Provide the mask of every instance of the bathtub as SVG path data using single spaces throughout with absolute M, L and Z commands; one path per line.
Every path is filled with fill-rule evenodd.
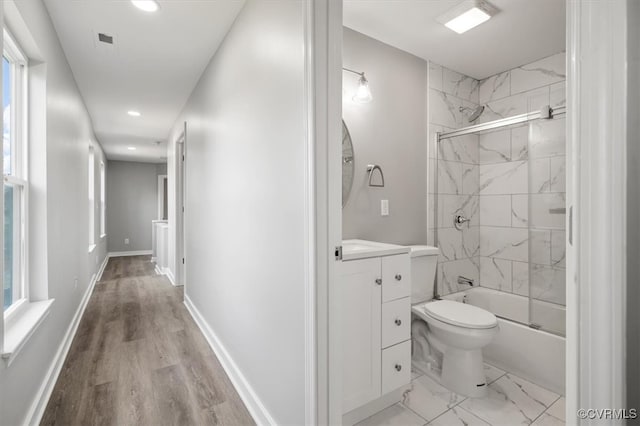
M 480 287 L 442 297 L 444 299 L 462 301 L 487 310 L 498 316 L 500 331 L 489 345 L 483 349 L 484 358 L 487 363 L 526 379 L 536 384 L 560 394 L 565 395 L 565 338 L 545 331 L 532 328 L 527 325 L 529 320 L 529 301 L 527 297 Z M 540 301 L 533 301 L 530 308 L 534 310 L 534 317 L 544 329 L 564 334 L 565 315 L 564 307 Z

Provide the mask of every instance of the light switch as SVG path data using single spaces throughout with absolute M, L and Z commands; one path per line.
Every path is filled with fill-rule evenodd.
M 387 200 L 381 200 L 381 216 L 388 216 L 389 214 L 389 201 Z

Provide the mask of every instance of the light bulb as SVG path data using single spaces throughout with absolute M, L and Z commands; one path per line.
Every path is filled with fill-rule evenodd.
M 373 98 L 369 87 L 367 79 L 365 78 L 363 73 L 360 78 L 358 87 L 352 101 L 359 103 L 366 103 L 371 102 Z

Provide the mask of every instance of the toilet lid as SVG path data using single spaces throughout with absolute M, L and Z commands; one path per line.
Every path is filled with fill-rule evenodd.
M 425 313 L 443 322 L 462 327 L 479 329 L 492 328 L 497 325 L 497 320 L 494 314 L 478 307 L 467 304 L 454 301 L 444 300 L 432 302 L 424 304 L 424 309 Z

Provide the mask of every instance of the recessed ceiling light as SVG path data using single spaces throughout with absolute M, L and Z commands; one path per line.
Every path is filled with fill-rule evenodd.
M 137 111 L 131 110 L 132 111 L 128 111 L 128 115 L 135 117 L 140 117 L 141 115 L 141 113 Z
M 437 21 L 459 34 L 461 34 L 485 22 L 498 12 L 498 9 L 489 3 L 483 0 L 466 0 L 437 18 Z
M 131 146 L 127 147 L 127 149 L 131 151 L 134 151 L 138 148 Z
M 153 0 L 132 0 L 132 3 L 138 8 L 146 12 L 155 12 L 159 9 L 159 5 L 157 1 Z

